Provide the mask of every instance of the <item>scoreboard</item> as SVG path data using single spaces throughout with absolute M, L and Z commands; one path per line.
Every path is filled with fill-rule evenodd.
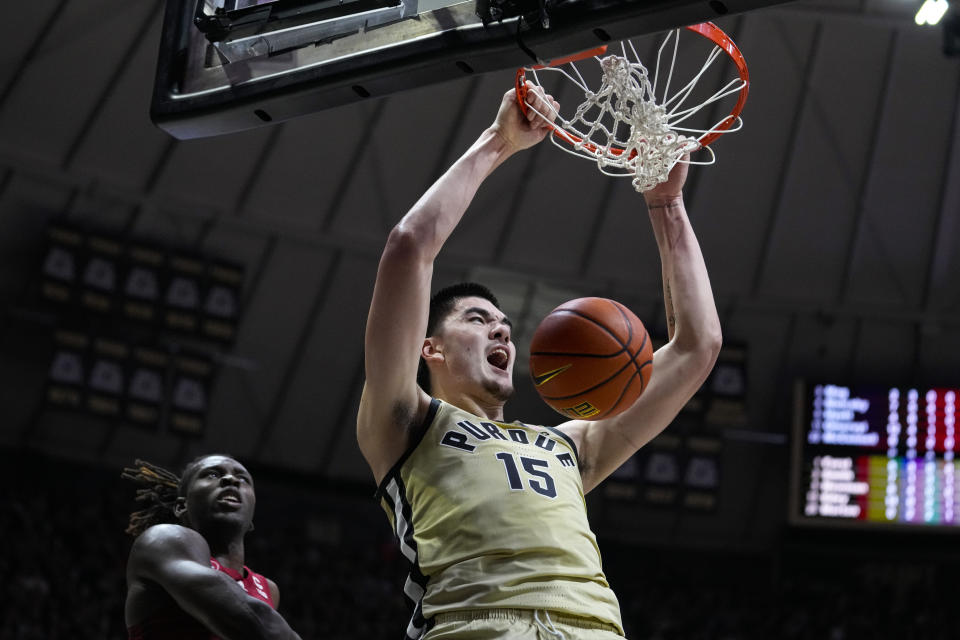
M 960 472 L 957 468 L 955 426 L 959 388 L 934 387 L 930 388 L 798 383 L 795 394 L 790 513 L 790 522 L 800 524 L 848 525 L 905 527 L 950 528 L 960 526 Z

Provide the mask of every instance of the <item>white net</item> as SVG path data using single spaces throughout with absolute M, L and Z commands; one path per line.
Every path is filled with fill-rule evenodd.
M 712 164 L 715 160 L 713 150 L 700 144 L 710 133 L 736 131 L 743 126 L 739 117 L 727 116 L 712 126 L 701 128 L 689 126 L 686 121 L 708 106 L 745 88 L 746 82 L 738 77 L 715 92 L 690 104 L 699 80 L 724 51 L 714 46 L 702 66 L 689 82 L 674 93 L 669 92 L 676 63 L 680 29 L 668 33 L 659 48 L 653 80 L 629 40 L 621 45 L 622 55 L 594 56 L 600 71 L 599 89 L 592 91 L 574 62 L 562 66 L 527 69 L 536 85 L 542 87 L 538 72 L 557 72 L 583 89 L 585 99 L 568 119 L 559 113 L 539 114 L 549 119 L 553 117 L 556 128 L 552 141 L 560 148 L 575 155 L 595 161 L 600 171 L 607 175 L 631 178 L 636 191 L 644 192 L 667 180 L 670 170 L 679 162 L 694 164 Z M 673 50 L 666 78 L 659 89 L 661 58 L 671 42 Z M 702 148 L 707 154 L 705 159 L 691 161 L 687 155 Z

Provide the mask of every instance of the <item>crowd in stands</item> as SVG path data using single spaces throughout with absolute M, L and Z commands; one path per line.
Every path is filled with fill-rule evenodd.
M 815 545 L 801 550 L 761 550 L 732 560 L 721 551 L 690 553 L 680 550 L 651 549 L 601 541 L 607 573 L 621 603 L 628 638 L 636 640 L 852 640 L 885 638 L 934 640 L 959 637 L 960 623 L 951 588 L 958 564 L 942 564 L 928 558 L 913 559 L 901 549 L 894 559 L 885 559 L 883 552 L 840 561 L 836 553 L 819 553 Z M 22 459 L 6 454 L 0 494 L 0 577 L 0 640 L 125 639 L 123 616 L 124 568 L 131 539 L 123 533 L 134 490 L 119 478 L 119 470 L 97 469 L 41 458 Z M 273 482 L 267 491 L 260 475 L 258 479 L 257 529 L 248 539 L 247 558 L 250 567 L 274 579 L 281 588 L 281 612 L 304 639 L 399 639 L 409 617 L 401 589 L 407 570 L 383 515 L 367 491 L 333 497 L 320 490 L 298 487 L 285 493 L 283 482 Z

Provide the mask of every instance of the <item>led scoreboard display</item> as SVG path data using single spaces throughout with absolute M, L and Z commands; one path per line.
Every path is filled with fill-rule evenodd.
M 790 516 L 791 522 L 803 524 L 916 526 L 932 528 L 960 526 L 960 490 L 956 456 L 955 419 L 960 388 L 899 388 L 798 383 L 795 398 Z

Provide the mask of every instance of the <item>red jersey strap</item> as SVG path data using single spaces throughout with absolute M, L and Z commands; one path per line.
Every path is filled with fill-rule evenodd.
M 253 572 L 246 566 L 243 567 L 243 575 L 236 571 L 222 565 L 215 559 L 212 556 L 210 560 L 211 567 L 225 573 L 234 579 L 244 590 L 250 596 L 268 603 L 272 608 L 276 608 L 269 588 L 267 579 L 263 576 Z
M 128 640 L 220 640 L 194 618 L 178 607 L 162 612 L 138 624 L 128 628 Z M 245 565 L 243 569 L 243 574 L 223 566 L 211 556 L 210 563 L 211 567 L 226 574 L 235 580 L 250 596 L 268 603 L 272 608 L 276 609 L 266 578 L 249 570 Z

